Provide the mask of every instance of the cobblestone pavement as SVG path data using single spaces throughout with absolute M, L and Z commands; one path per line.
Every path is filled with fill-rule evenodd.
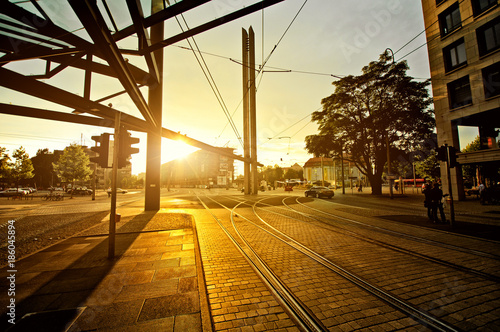
M 130 202 L 119 208 L 123 220 L 118 226 L 121 241 L 125 241 L 116 264 L 110 265 L 104 260 L 108 225 L 106 218 L 79 235 L 29 257 L 19 266 L 18 290 L 19 312 L 43 312 L 38 323 L 54 321 L 73 322 L 72 331 L 108 330 L 113 331 L 147 331 L 151 330 L 188 331 L 299 331 L 297 325 L 253 267 L 220 226 L 230 227 L 229 212 L 219 206 L 208 212 L 198 201 L 194 193 L 204 195 L 206 191 L 182 190 L 162 199 L 162 208 L 157 215 L 170 216 L 168 220 L 141 213 L 141 204 Z M 401 254 L 387 255 L 394 261 L 380 260 L 386 250 L 373 246 L 367 253 L 365 246 L 343 234 L 329 239 L 326 234 L 312 232 L 312 227 L 301 225 L 293 229 L 294 237 L 301 238 L 327 257 L 344 260 L 346 265 L 364 277 L 377 279 L 379 284 L 418 305 L 426 306 L 428 310 L 455 323 L 463 322 L 463 330 L 477 330 L 477 326 L 491 326 L 491 321 L 499 323 L 499 283 L 484 282 L 478 276 L 450 277 L 448 268 L 435 267 L 431 264 L 415 265 Z M 375 330 L 418 331 L 427 330 L 424 326 L 346 281 L 308 263 L 281 244 L 269 245 L 272 239 L 252 231 L 248 236 L 269 260 L 272 269 L 288 279 L 290 288 L 307 304 L 330 331 Z M 366 223 L 381 226 L 391 225 L 397 230 L 433 236 L 446 243 L 485 251 L 500 252 L 499 242 L 462 237 L 457 244 L 455 236 L 439 225 L 428 225 L 419 195 L 391 200 L 354 195 L 338 196 L 332 200 L 315 200 L 313 206 L 349 216 L 354 213 Z M 407 248 L 472 268 L 496 276 L 500 270 L 478 260 L 463 260 L 461 254 L 447 258 L 445 250 L 430 250 L 424 245 Z M 490 206 L 473 209 L 459 203 L 457 207 L 457 219 L 494 224 L 497 207 Z M 441 292 L 440 283 L 448 284 L 455 294 L 444 293 L 437 301 L 433 294 Z M 354 198 L 367 200 L 365 205 L 347 206 L 343 203 Z M 191 231 L 179 216 L 194 217 L 195 227 Z M 387 265 L 400 266 L 390 275 L 377 273 Z M 2 272 L 1 293 L 7 294 L 6 274 Z M 229 192 L 213 190 L 208 194 L 215 198 L 224 196 Z M 258 196 L 283 195 L 278 190 Z M 64 209 L 65 205 L 50 205 L 53 210 Z M 303 197 L 303 193 L 297 191 L 287 196 Z M 239 200 L 245 197 L 238 193 L 230 193 Z M 402 239 L 398 245 L 404 248 L 406 240 Z M 49 315 L 52 310 L 58 311 L 56 316 Z M 306 277 L 314 270 L 314 278 Z M 376 239 L 383 242 L 385 234 Z M 422 288 L 429 294 L 421 296 Z M 482 330 L 496 330 L 489 327 Z

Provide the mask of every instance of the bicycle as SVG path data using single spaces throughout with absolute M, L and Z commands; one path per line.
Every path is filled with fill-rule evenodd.
M 59 194 L 53 194 L 51 193 L 44 196 L 42 196 L 42 200 L 48 201 L 49 200 L 56 201 L 60 201 L 64 199 L 63 195 Z

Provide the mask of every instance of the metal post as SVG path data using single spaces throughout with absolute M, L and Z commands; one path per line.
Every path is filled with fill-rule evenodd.
M 121 112 L 117 112 L 115 116 L 114 142 L 113 155 L 112 177 L 111 196 L 111 205 L 109 227 L 108 259 L 113 259 L 115 251 L 115 242 L 116 220 L 116 194 L 118 166 L 119 145 L 121 125 L 120 123 L 121 119 Z
M 97 169 L 97 164 L 95 163 L 93 163 L 93 169 L 92 186 L 92 200 L 95 200 L 95 196 L 97 187 L 96 183 L 97 177 L 97 173 L 96 175 Z
M 248 35 L 245 29 L 242 29 L 242 55 L 243 63 L 242 67 L 243 83 L 243 127 L 244 149 L 244 158 L 249 161 L 250 157 L 250 124 L 249 103 L 248 70 Z M 247 195 L 252 193 L 251 186 L 250 162 L 244 162 L 244 194 Z
M 158 124 L 156 131 L 147 133 L 147 159 L 146 168 L 145 191 L 145 211 L 158 211 L 160 208 L 160 184 L 161 160 L 162 106 L 163 80 L 162 76 L 163 70 L 163 48 L 154 51 L 154 57 L 158 70 L 157 84 L 150 85 L 148 92 L 148 103 L 155 119 Z M 160 22 L 151 27 L 151 44 L 156 44 L 163 40 L 164 30 L 164 23 Z M 162 9 L 163 4 L 161 0 L 153 0 L 151 4 L 152 14 L 156 13 Z
M 393 181 L 391 171 L 390 152 L 389 141 L 388 132 L 386 136 L 387 155 L 387 160 L 388 170 L 390 193 L 390 198 L 393 199 Z
M 256 93 L 255 70 L 255 41 L 254 32 L 252 26 L 249 29 L 249 64 L 247 69 L 249 73 L 249 110 L 250 114 L 249 118 L 250 122 L 250 134 L 251 142 L 250 140 L 251 156 L 252 163 L 251 166 L 251 174 L 252 190 L 253 194 L 258 194 L 258 183 L 257 160 L 257 141 L 256 118 Z
M 448 203 L 449 201 L 450 211 L 450 226 L 453 227 L 455 222 L 455 217 L 453 201 L 452 189 L 451 178 L 451 174 L 449 164 L 450 160 L 450 156 L 449 147 L 446 143 L 445 145 L 447 153 L 446 167 L 448 184 L 449 198 Z

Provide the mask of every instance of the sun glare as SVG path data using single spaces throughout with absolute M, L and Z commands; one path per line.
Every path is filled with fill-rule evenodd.
M 176 159 L 180 159 L 200 149 L 195 147 L 194 147 L 182 142 L 178 141 L 170 140 L 166 139 L 162 141 L 162 164 Z

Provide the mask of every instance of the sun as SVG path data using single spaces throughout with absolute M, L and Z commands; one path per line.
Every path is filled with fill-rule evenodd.
M 183 142 L 174 140 L 164 139 L 162 142 L 162 164 L 176 159 L 180 159 L 200 149 L 187 144 Z

